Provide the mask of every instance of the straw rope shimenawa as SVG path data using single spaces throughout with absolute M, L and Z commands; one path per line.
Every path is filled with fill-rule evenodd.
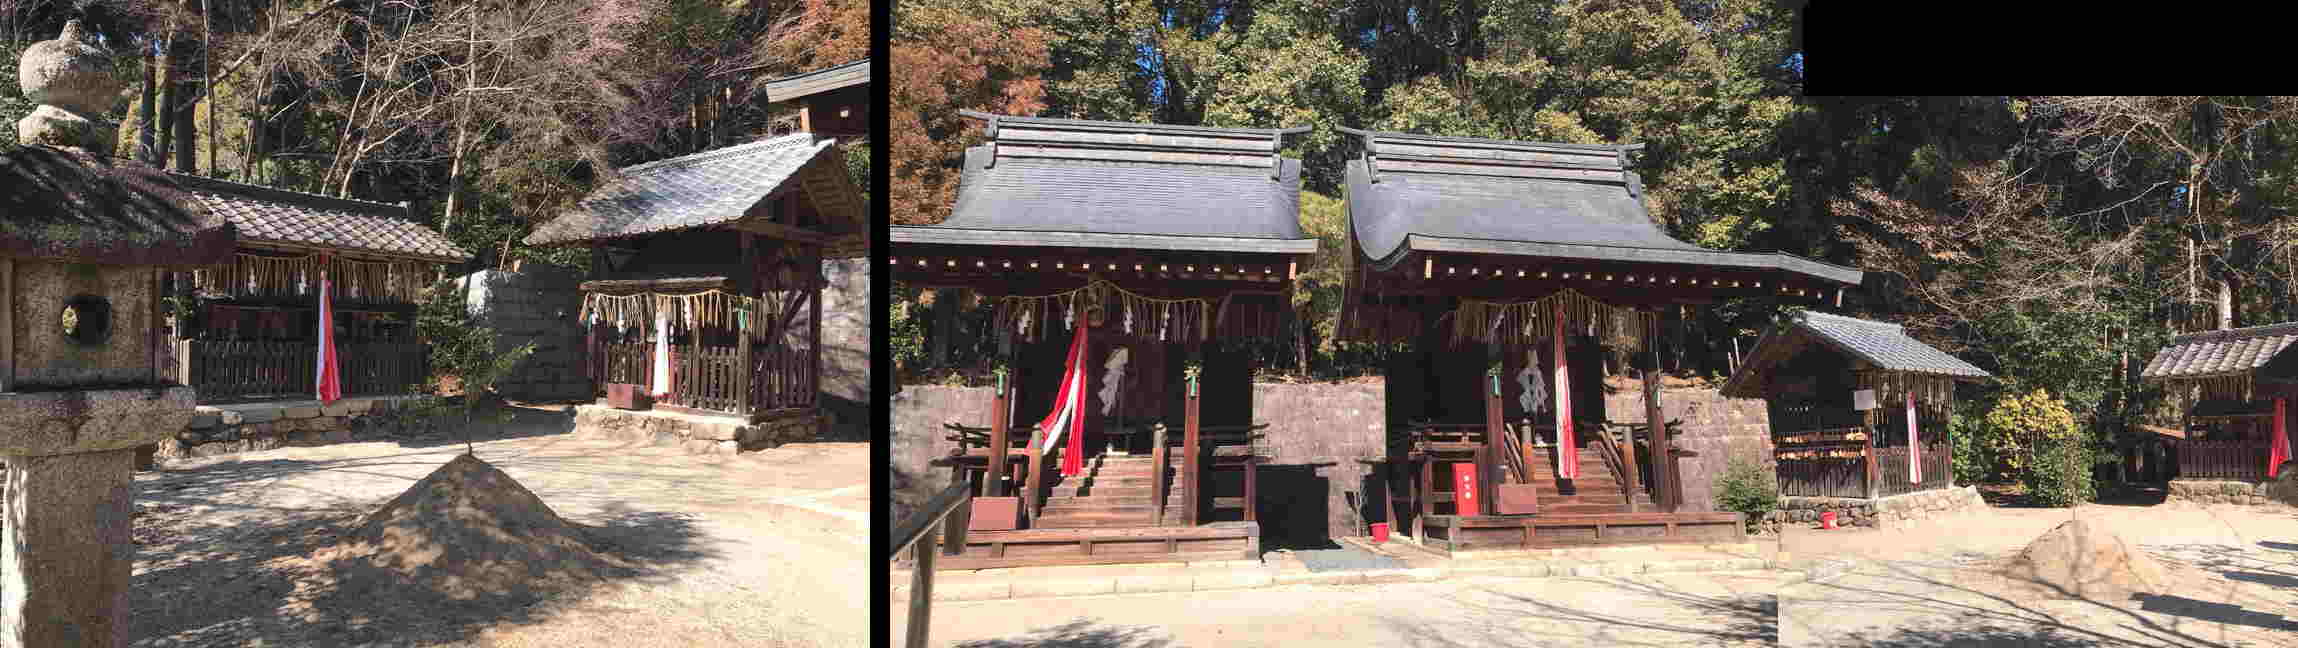
M 1065 328 L 1074 328 L 1076 319 L 1089 314 L 1086 308 L 1107 306 L 1113 298 L 1116 302 L 1114 312 L 1105 311 L 1128 333 L 1170 341 L 1209 340 L 1215 314 L 1212 301 L 1204 298 L 1162 299 L 1130 292 L 1104 279 L 1094 278 L 1081 288 L 1046 295 L 998 297 L 995 321 L 1000 330 L 1012 329 L 1025 341 L 1040 341 L 1050 322 L 1060 317 Z
M 1506 303 L 1463 298 L 1453 320 L 1452 342 L 1500 343 L 1504 346 L 1527 346 L 1546 338 L 1555 328 L 1555 302 L 1564 304 L 1565 330 L 1597 337 L 1607 344 L 1630 351 L 1641 350 L 1644 343 L 1642 334 L 1649 318 L 1656 318 L 1657 314 L 1609 304 L 1568 288 L 1531 301 Z
M 670 313 L 674 322 L 683 324 L 690 329 L 701 327 L 730 328 L 743 322 L 737 321 L 746 313 L 751 327 L 781 313 L 782 306 L 763 299 L 726 292 L 717 288 L 685 294 L 664 294 L 650 293 L 618 296 L 595 293 L 587 294 L 578 318 L 583 322 L 612 324 L 620 328 L 631 326 L 651 326 L 655 312 Z

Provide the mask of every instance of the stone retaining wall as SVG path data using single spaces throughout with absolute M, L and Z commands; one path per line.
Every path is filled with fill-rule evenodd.
M 1784 524 L 1817 525 L 1822 512 L 1836 512 L 1838 526 L 1882 528 L 1901 528 L 1919 521 L 1966 511 L 1983 509 L 1987 506 L 1973 485 L 1925 491 L 1881 498 L 1783 497 L 1779 509 L 1766 515 L 1760 526 L 1764 533 L 1776 533 Z
M 581 303 L 578 277 L 566 270 L 537 263 L 520 272 L 485 270 L 466 275 L 455 284 L 464 291 L 469 311 L 477 323 L 497 331 L 496 352 L 505 352 L 532 341 L 536 350 L 496 384 L 494 388 L 509 399 L 534 402 L 556 402 L 590 400 L 592 393 L 582 365 L 586 333 L 578 319 Z
M 404 397 L 386 398 L 350 398 L 323 405 L 316 401 L 293 401 L 198 407 L 190 423 L 173 438 L 162 441 L 148 451 L 153 461 L 164 462 L 258 451 L 290 446 L 315 446 L 359 440 L 368 430 L 365 418 L 393 409 Z
M 1683 483 L 1683 511 L 1716 512 L 1713 482 L 1723 474 L 1732 456 L 1760 464 L 1767 470 L 1775 470 L 1766 404 L 1763 400 L 1726 398 L 1714 389 L 1663 389 L 1660 396 L 1663 420 L 1683 420 L 1683 426 L 1676 440 L 1676 447 L 1698 453 L 1697 457 L 1683 457 L 1678 465 Z M 1617 422 L 1643 423 L 1646 417 L 1643 392 L 1637 389 L 1606 395 L 1604 417 Z
M 641 411 L 621 410 L 599 405 L 577 406 L 573 435 L 661 446 L 677 446 L 692 454 L 732 455 L 741 452 L 755 451 L 815 438 L 821 426 L 820 418 L 815 416 L 788 417 L 749 424 L 730 418 L 647 410 Z
M 1258 519 L 1264 549 L 1290 546 L 1313 547 L 1338 538 L 1367 535 L 1361 523 L 1381 517 L 1380 489 L 1368 482 L 1373 467 L 1357 460 L 1382 460 L 1386 451 L 1386 400 L 1382 384 L 1347 383 L 1295 384 L 1261 383 L 1253 385 L 1252 414 L 1255 423 L 1269 423 L 1262 447 L 1271 458 L 1258 469 Z M 1352 512 L 1349 496 L 1352 492 L 1359 510 Z
M 2196 504 L 2220 504 L 2288 506 L 2277 499 L 2269 496 L 2267 489 L 2270 484 L 2241 481 L 2213 480 L 2174 480 L 2169 482 L 2166 501 Z

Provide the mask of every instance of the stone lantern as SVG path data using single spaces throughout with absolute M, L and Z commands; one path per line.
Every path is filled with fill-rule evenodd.
M 230 256 L 236 236 L 224 219 L 203 209 L 162 171 L 113 157 L 117 128 L 99 117 L 121 89 L 106 51 L 83 40 L 76 19 L 56 39 L 31 45 L 22 55 L 20 80 L 24 95 L 42 105 L 16 125 L 23 148 L 0 156 L 0 459 L 6 467 L 0 510 L 0 648 L 126 645 L 126 597 L 131 575 L 135 448 L 171 436 L 193 416 L 194 394 L 160 366 L 160 284 L 163 270 L 219 263 Z

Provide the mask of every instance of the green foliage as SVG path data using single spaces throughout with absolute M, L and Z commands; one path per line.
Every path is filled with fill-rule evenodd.
M 2093 457 L 2087 442 L 2071 437 L 2041 440 L 2033 448 L 2033 455 L 2019 471 L 2020 482 L 2026 487 L 2029 498 L 2036 503 L 2057 507 L 2069 507 L 2095 499 L 2096 492 L 2092 477 Z
M 1751 530 L 1770 512 L 1778 508 L 1780 500 L 1774 472 L 1760 463 L 1733 456 L 1728 459 L 1726 470 L 1715 482 L 1716 506 L 1720 510 L 1742 513 Z
M 845 166 L 854 185 L 860 192 L 865 205 L 870 201 L 872 186 L 870 171 L 871 167 L 870 147 L 867 143 L 843 147 L 845 154 Z
M 14 124 L 37 107 L 22 95 L 18 80 L 20 51 L 13 48 L 0 47 L 0 124 L 8 129 L 7 135 L 0 138 L 0 154 L 19 148 L 14 131 Z
M 925 342 L 927 323 L 925 318 L 914 316 L 913 311 L 917 309 L 917 294 L 899 282 L 895 282 L 886 301 L 888 329 L 888 337 L 891 347 L 889 356 L 899 376 L 922 367 L 926 359 Z
M 2000 469 L 2024 476 L 2036 458 L 2035 454 L 2042 445 L 2077 441 L 2080 431 L 2076 426 L 2074 417 L 2064 402 L 2039 387 L 2021 393 L 2009 395 L 1997 400 L 1984 416 L 1977 437 L 1987 456 L 1995 458 Z
M 455 281 L 444 281 L 432 286 L 424 302 L 419 305 L 416 321 L 416 333 L 430 346 L 430 366 L 434 377 L 455 377 L 461 382 L 486 375 L 495 354 L 493 330 L 477 325 L 465 306 L 465 295 Z M 467 386 L 464 393 L 471 393 Z
M 1958 484 L 1992 483 L 2000 480 L 2002 475 L 1997 458 L 1991 451 L 1983 436 L 1985 428 L 1978 418 L 1960 411 L 1951 414 L 1948 423 L 1950 446 L 1954 470 L 1953 480 Z

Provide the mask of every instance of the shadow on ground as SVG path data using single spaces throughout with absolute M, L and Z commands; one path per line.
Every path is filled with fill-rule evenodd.
M 1684 592 L 1646 581 L 1608 580 L 1604 583 L 1648 603 L 1634 607 L 1631 614 L 1648 613 L 1659 607 L 1675 608 L 1670 617 L 1692 619 L 1697 622 L 1676 623 L 1620 614 L 1617 606 L 1596 607 L 1565 599 L 1551 599 L 1494 591 L 1499 603 L 1457 602 L 1458 607 L 1473 617 L 1465 623 L 1388 620 L 1407 645 L 1431 647 L 1506 646 L 1609 646 L 1776 645 L 1778 638 L 1778 597 L 1767 593 L 1707 595 Z M 1550 632 L 1526 630 L 1516 621 L 1532 618 L 1565 625 L 1569 629 Z
M 2127 602 L 2084 599 L 2045 583 L 2004 579 L 2003 584 L 2042 595 L 2014 595 L 2004 589 L 1975 587 L 1965 578 L 1982 582 L 1999 574 L 1992 561 L 1871 561 L 1854 576 L 1803 584 L 1782 591 L 1789 613 L 1783 622 L 1800 625 L 1793 646 L 1875 646 L 1891 648 L 1934 648 L 1976 646 L 2232 648 L 2258 644 L 2225 638 L 2223 627 L 2207 627 L 2195 622 L 2278 629 L 2298 629 L 2290 620 L 2236 603 L 2211 602 L 2172 595 L 2133 594 Z M 1880 611 L 1909 621 L 1888 630 L 1839 632 L 1827 619 Z M 2179 619 L 2168 624 L 2138 612 L 2166 613 Z
M 575 582 L 494 587 L 442 583 L 435 578 L 415 579 L 354 560 L 314 561 L 312 555 L 354 529 L 359 517 L 383 505 L 387 497 L 316 506 L 327 498 L 302 498 L 306 506 L 267 506 L 263 489 L 303 488 L 284 477 L 317 471 L 360 474 L 412 484 L 417 478 L 378 469 L 388 465 L 438 466 L 441 457 L 436 450 L 337 460 L 276 459 L 229 462 L 164 472 L 141 485 L 133 534 L 137 550 L 130 614 L 135 646 L 346 645 L 408 646 L 450 644 L 471 640 L 487 629 L 536 623 L 604 589 L 624 584 L 668 583 L 697 563 L 717 558 L 690 514 L 634 509 L 622 501 L 602 501 L 580 526 L 592 549 L 625 565 Z
M 1170 636 L 1160 629 L 1146 626 L 1127 626 L 1102 623 L 1091 619 L 1080 618 L 1055 626 L 1008 638 L 969 641 L 956 644 L 957 648 L 1166 648 L 1176 645 Z

